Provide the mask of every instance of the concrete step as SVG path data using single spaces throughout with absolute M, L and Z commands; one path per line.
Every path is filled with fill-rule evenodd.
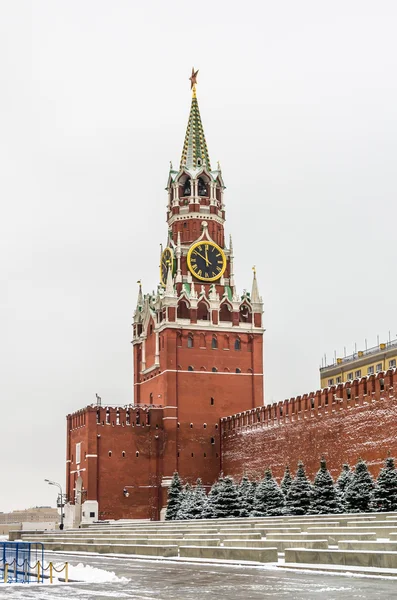
M 339 550 L 359 550 L 382 551 L 390 551 L 397 552 L 397 540 L 395 541 L 378 540 L 374 541 L 365 541 L 347 540 L 345 541 L 339 541 L 338 546 Z
M 328 549 L 328 539 L 310 540 L 293 540 L 283 539 L 284 540 L 275 539 L 271 540 L 224 540 L 223 544 L 225 547 L 234 546 L 256 548 L 267 548 L 276 547 L 279 552 L 283 552 L 286 548 L 299 547 L 313 549 Z
M 187 545 L 220 546 L 220 539 L 202 539 L 168 538 L 159 540 L 158 538 L 152 538 L 140 539 L 128 538 L 122 541 L 117 538 L 109 538 L 105 540 L 94 538 L 77 539 L 72 537 L 53 537 L 42 540 L 45 546 L 45 550 L 51 544 L 82 544 L 130 545 L 153 545 L 151 546 Z M 24 541 L 33 541 L 28 538 Z
M 316 550 L 312 549 L 285 549 L 285 564 L 292 563 L 330 564 L 337 565 L 350 565 L 362 567 L 390 568 L 397 569 L 397 552 L 370 551 L 362 550 L 335 550 L 331 549 L 325 550 L 320 549 Z
M 377 537 L 382 538 L 387 538 L 392 532 L 397 532 L 397 528 L 393 527 L 379 527 L 374 523 L 367 527 L 363 527 L 363 526 L 351 528 L 347 527 L 339 528 L 330 528 L 328 533 L 349 533 L 349 531 L 353 530 L 358 533 L 375 532 Z M 322 533 L 326 530 L 322 527 L 313 527 L 308 529 L 308 533 Z
M 375 532 L 360 533 L 352 532 L 335 533 L 331 531 L 318 533 L 304 533 L 292 535 L 285 534 L 286 537 L 291 540 L 301 540 L 303 539 L 310 540 L 327 539 L 329 545 L 337 545 L 340 540 L 352 539 L 359 540 L 376 540 L 377 537 Z M 265 537 L 270 541 L 274 538 L 280 539 L 284 539 L 284 535 L 270 534 Z
M 110 554 L 110 553 L 121 554 L 131 554 L 143 556 L 158 556 L 163 557 L 178 556 L 178 545 L 172 545 L 168 546 L 162 545 L 141 545 L 119 544 L 104 544 L 100 543 L 92 544 L 66 542 L 68 543 L 50 542 L 45 544 L 45 549 L 55 551 L 71 552 L 75 551 L 82 552 L 88 552 Z
M 268 548 L 255 548 L 233 547 L 206 547 L 184 546 L 180 546 L 179 550 L 180 554 L 180 558 L 220 559 L 225 560 L 258 562 L 265 563 L 278 562 L 278 552 L 276 547 Z

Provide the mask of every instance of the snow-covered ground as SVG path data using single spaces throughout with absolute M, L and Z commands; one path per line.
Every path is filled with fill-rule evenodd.
M 344 600 L 348 597 L 363 600 L 391 599 L 396 597 L 396 579 L 378 579 L 358 577 L 345 577 L 338 574 L 286 571 L 270 566 L 251 566 L 174 563 L 159 560 L 155 561 L 97 555 L 74 557 L 70 555 L 56 553 L 46 557 L 62 565 L 66 559 L 70 564 L 70 577 L 85 579 L 82 583 L 59 584 L 36 584 L 0 585 L 0 599 L 15 600 L 100 600 L 104 598 L 121 598 L 133 600 L 196 600 L 203 597 L 224 600 L 257 600 L 267 598 L 274 600 L 283 600 L 288 597 L 294 600 L 312 600 L 322 598 L 329 600 Z

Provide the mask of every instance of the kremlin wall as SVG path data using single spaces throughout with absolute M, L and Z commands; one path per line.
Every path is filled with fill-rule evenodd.
M 397 386 L 396 368 L 379 368 L 379 373 L 353 379 L 268 406 L 264 397 L 263 341 L 264 329 L 262 317 L 264 309 L 255 270 L 250 292 L 238 293 L 234 268 L 234 252 L 231 235 L 227 243 L 224 228 L 226 216 L 223 175 L 219 164 L 212 169 L 196 95 L 197 70 L 190 78 L 192 94 L 191 106 L 179 168 L 170 167 L 166 189 L 168 194 L 166 243 L 160 257 L 159 283 L 155 292 L 144 293 L 140 282 L 133 322 L 134 403 L 125 407 L 92 405 L 67 416 L 66 492 L 65 522 L 68 527 L 97 520 L 131 518 L 158 520 L 164 517 L 168 489 L 173 473 L 177 470 L 183 480 L 193 483 L 200 477 L 207 490 L 222 473 L 239 478 L 245 473 L 259 478 L 269 466 L 280 479 L 287 464 L 295 471 L 298 460 L 303 460 L 309 476 L 314 476 L 323 454 L 334 477 L 339 473 L 344 462 L 354 465 L 359 457 L 364 458 L 375 476 L 388 452 L 397 457 L 397 400 L 393 389 Z M 342 378 L 339 373 L 331 371 L 330 383 Z M 369 373 L 377 366 L 369 365 Z
M 224 473 L 239 478 L 245 473 L 253 477 L 262 477 L 264 468 L 271 467 L 275 477 L 281 480 L 286 464 L 295 472 L 298 460 L 303 460 L 309 478 L 313 478 L 318 469 L 321 456 L 325 456 L 329 470 L 335 479 L 339 475 L 343 462 L 354 466 L 359 458 L 364 459 L 373 475 L 377 476 L 387 455 L 397 456 L 397 399 L 394 391 L 397 387 L 397 373 L 394 368 L 389 371 L 301 396 L 221 419 L 222 467 Z

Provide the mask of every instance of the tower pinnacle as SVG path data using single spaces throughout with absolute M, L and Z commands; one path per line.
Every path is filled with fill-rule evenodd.
M 211 170 L 210 160 L 201 119 L 196 93 L 197 78 L 198 70 L 195 72 L 193 67 L 191 78 L 190 76 L 192 95 L 192 100 L 188 123 L 184 143 L 180 164 L 180 168 L 195 169 L 205 166 L 209 170 Z
M 254 303 L 261 303 L 261 299 L 259 293 L 258 284 L 256 274 L 256 268 L 254 265 L 252 269 L 253 271 L 253 278 L 251 294 L 251 302 Z

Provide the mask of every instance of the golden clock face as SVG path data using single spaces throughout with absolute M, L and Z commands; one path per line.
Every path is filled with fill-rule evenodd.
M 187 260 L 188 267 L 194 277 L 202 281 L 208 281 L 210 282 L 218 280 L 224 273 L 226 268 L 226 257 L 223 251 L 218 245 L 213 242 L 205 241 L 201 241 L 193 244 L 188 251 Z
M 162 253 L 161 257 L 160 272 L 160 279 L 161 283 L 164 287 L 166 286 L 168 270 L 169 268 L 173 269 L 174 255 L 173 250 L 167 246 Z

